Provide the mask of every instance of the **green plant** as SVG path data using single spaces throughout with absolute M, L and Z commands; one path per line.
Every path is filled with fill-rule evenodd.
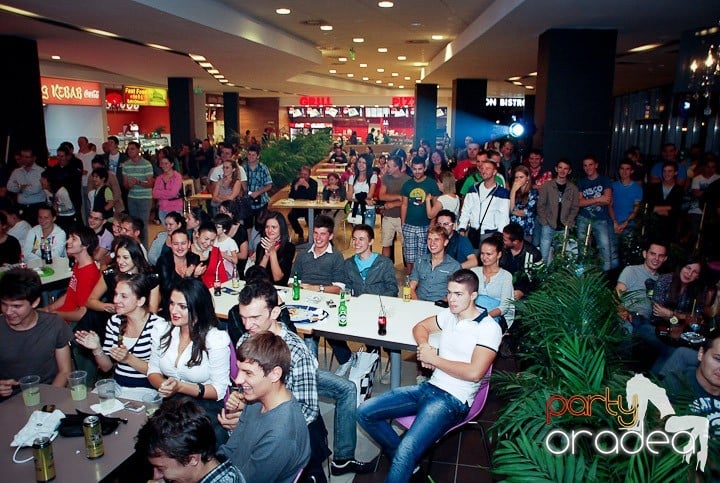
M 326 158 L 333 140 L 328 132 L 318 132 L 312 134 L 298 135 L 292 140 L 281 138 L 274 143 L 263 148 L 261 154 L 261 161 L 268 166 L 272 176 L 274 186 L 278 189 L 290 183 L 297 175 L 299 168 L 306 164 L 311 166 Z
M 629 337 L 624 331 L 616 310 L 618 297 L 608 287 L 603 274 L 590 262 L 580 271 L 571 257 L 558 257 L 555 263 L 536 274 L 543 279 L 542 287 L 517 304 L 517 320 L 523 325 L 518 357 L 523 368 L 520 373 L 497 372 L 493 374 L 493 390 L 504 400 L 509 401 L 502 409 L 490 432 L 496 441 L 493 457 L 494 474 L 506 481 L 546 481 L 550 482 L 609 481 L 641 482 L 690 481 L 695 477 L 694 465 L 685 464 L 677 453 L 667 450 L 655 455 L 642 451 L 634 455 L 603 455 L 598 453 L 591 438 L 578 438 L 575 452 L 556 455 L 549 451 L 544 442 L 553 430 L 589 430 L 594 434 L 607 429 L 616 430 L 620 423 L 600 404 L 595 404 L 591 415 L 578 417 L 566 413 L 552 418 L 548 425 L 547 404 L 553 395 L 570 396 L 604 394 L 607 389 L 614 398 L 624 393 L 628 379 L 633 376 L 623 365 L 629 349 Z M 644 422 L 647 428 L 662 428 L 663 424 L 653 409 L 648 412 Z

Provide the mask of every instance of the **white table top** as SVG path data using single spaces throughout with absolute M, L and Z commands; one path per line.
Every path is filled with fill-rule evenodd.
M 66 258 L 54 258 L 53 262 L 50 266 L 54 271 L 53 275 L 44 276 L 40 276 L 40 279 L 43 285 L 47 285 L 52 283 L 66 280 L 71 277 L 72 272 L 69 266 L 69 260 Z M 28 268 L 35 270 L 38 275 L 41 275 L 41 268 L 44 265 L 42 260 L 37 259 L 35 260 L 29 260 L 27 263 Z M 0 273 L 10 269 L 10 266 L 0 267 Z
M 271 205 L 275 208 L 299 208 L 322 209 L 343 209 L 347 203 L 346 201 L 328 201 L 306 200 L 286 198 L 275 202 Z

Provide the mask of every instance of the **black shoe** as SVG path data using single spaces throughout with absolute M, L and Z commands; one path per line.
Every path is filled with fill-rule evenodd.
M 349 473 L 364 474 L 375 471 L 375 466 L 374 462 L 363 462 L 352 459 L 346 460 L 333 460 L 331 463 L 331 473 L 333 476 L 337 476 Z

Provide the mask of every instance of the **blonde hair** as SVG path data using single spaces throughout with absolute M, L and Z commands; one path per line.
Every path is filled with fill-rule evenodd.
M 441 191 L 445 194 L 456 194 L 456 185 L 455 179 L 452 172 L 446 171 L 440 174 L 439 180 L 442 186 Z

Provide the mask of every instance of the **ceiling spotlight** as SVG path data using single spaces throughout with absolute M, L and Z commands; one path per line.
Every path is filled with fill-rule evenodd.
M 234 88 L 235 84 L 231 83 L 227 83 L 228 86 L 233 86 Z
M 362 80 L 364 81 L 368 81 L 369 79 L 369 77 L 363 77 Z
M 522 82 L 517 81 L 513 81 L 512 84 L 520 86 L 523 85 Z
M 51 58 L 53 60 L 59 60 L 62 58 L 58 55 L 52 55 Z
M 351 78 L 355 76 L 354 75 L 353 73 L 349 73 L 348 72 L 347 77 Z
M 198 65 L 204 68 L 211 68 L 214 66 L 209 62 L 199 62 Z
M 389 82 L 387 85 L 392 87 L 393 85 L 394 87 L 394 83 L 393 82 Z
M 219 79 L 217 80 L 221 83 L 228 83 L 230 82 L 226 79 Z
M 661 46 L 663 45 L 660 43 L 652 43 L 650 44 L 645 44 L 628 50 L 628 52 L 635 53 L 647 51 L 652 50 Z
M 335 69 L 331 69 L 330 68 L 329 73 L 333 74 L 337 73 L 337 70 Z
M 360 37 L 355 37 L 357 38 L 353 38 L 353 42 L 356 43 L 362 43 L 366 40 L 364 38 Z
M 509 134 L 513 137 L 518 138 L 522 136 L 525 131 L 525 127 L 520 123 L 516 122 L 510 125 L 508 129 Z
M 433 40 L 441 40 L 445 37 L 442 35 L 434 34 L 436 35 L 432 35 L 431 38 Z
M 377 84 L 381 84 L 382 82 L 382 80 L 376 80 L 375 83 Z
M 395 72 L 391 73 L 391 76 L 394 77 L 398 77 L 399 75 L 399 73 Z
M 405 75 L 404 80 L 409 80 L 407 81 L 411 80 L 411 77 L 410 76 L 406 76 Z
M 377 70 L 376 68 L 377 72 L 382 73 L 384 72 L 384 68 L 377 68 Z
M 421 80 L 419 79 L 415 81 L 416 84 L 420 84 L 421 82 Z
M 106 37 L 115 38 L 119 37 L 117 34 L 103 30 L 99 29 L 91 28 L 84 28 L 83 30 L 87 32 Z
M 333 30 L 333 26 L 331 25 L 327 25 L 327 24 L 325 25 L 321 25 L 320 28 L 323 31 L 331 31 Z
M 516 76 L 508 78 L 509 81 L 517 81 L 521 79 L 521 76 Z
M 289 15 L 291 12 L 292 11 L 288 8 L 279 8 L 275 10 L 277 14 L 282 15 Z
M 345 57 L 340 57 L 339 56 L 338 61 L 343 62 L 347 62 L 348 59 Z
M 212 76 L 216 78 L 217 79 L 221 79 L 225 78 L 225 76 L 221 74 L 216 74 Z
M 389 50 L 388 49 L 384 47 L 381 47 L 376 50 L 380 53 L 385 53 Z
M 391 1 L 379 1 L 378 3 L 378 7 L 383 8 L 392 8 L 394 5 L 395 4 Z
M 220 73 L 219 70 L 215 69 L 208 69 L 207 73 L 208 72 L 210 74 L 218 74 Z
M 404 89 L 406 87 L 403 85 L 401 85 L 397 87 L 400 89 Z
M 527 75 L 529 76 L 537 76 L 537 72 L 532 72 Z
M 204 56 L 195 54 L 189 54 L 189 55 L 192 59 L 193 60 L 197 62 L 203 62 L 207 60 Z
M 367 64 L 365 63 L 361 63 L 360 62 L 359 67 L 363 68 L 367 68 Z
M 427 63 L 425 62 L 416 62 L 412 64 L 416 67 L 422 67 L 427 65 Z
M 529 90 L 534 90 L 535 88 L 534 86 L 526 85 L 524 87 Z
M 401 55 L 397 57 L 398 62 L 399 61 L 403 61 L 407 60 L 407 57 L 403 55 Z

